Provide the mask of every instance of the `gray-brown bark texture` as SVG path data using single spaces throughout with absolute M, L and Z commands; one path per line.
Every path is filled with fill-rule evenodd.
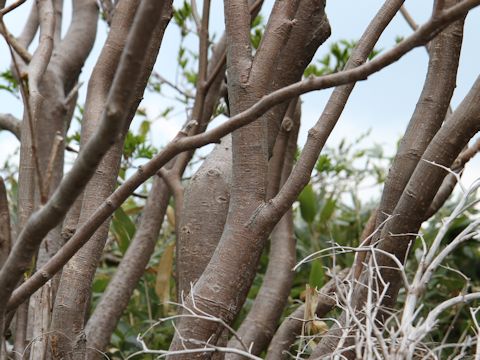
M 229 135 L 221 140 L 221 144 L 217 145 L 199 169 L 191 179 L 185 193 L 185 197 L 181 220 L 179 226 L 179 232 L 177 240 L 177 285 L 179 298 L 186 296 L 190 293 L 190 284 L 195 282 L 205 269 L 213 253 L 222 234 L 227 215 L 230 195 L 229 188 L 231 181 L 231 136 Z
M 415 47 L 428 44 L 430 59 L 425 85 L 390 172 L 377 216 L 372 216 L 371 228 L 382 223 L 388 213 L 394 215 L 374 238 L 377 248 L 404 260 L 414 236 L 408 235 L 417 232 L 425 218 L 436 211 L 453 189 L 452 176 L 435 164 L 459 170 L 478 149 L 478 143 L 461 153 L 480 128 L 480 77 L 459 107 L 449 116 L 445 116 L 455 85 L 465 12 L 480 4 L 480 0 L 457 0 L 435 1 L 433 18 L 394 48 L 365 63 L 386 26 L 401 7 L 403 0 L 386 0 L 355 48 L 344 72 L 299 81 L 319 46 L 331 35 L 323 0 L 276 0 L 260 44 L 257 50 L 251 48 L 250 25 L 262 1 L 225 0 L 226 34 L 210 49 L 209 23 L 210 1 L 204 0 L 201 17 L 192 1 L 193 22 L 199 37 L 197 84 L 193 107 L 186 126 L 177 137 L 115 190 L 124 139 L 149 79 L 172 11 L 172 0 L 123 0 L 102 2 L 111 31 L 90 79 L 82 125 L 81 150 L 69 173 L 63 175 L 65 139 L 77 98 L 79 74 L 95 40 L 98 15 L 97 0 L 73 0 L 73 16 L 67 31 L 62 37 L 63 0 L 38 0 L 34 5 L 21 35 L 15 39 L 1 23 L 0 31 L 11 47 L 14 63 L 11 68 L 18 80 L 25 108 L 22 121 L 0 113 L 0 128 L 10 131 L 21 141 L 17 220 L 11 230 L 5 186 L 0 180 L 0 330 L 14 320 L 14 348 L 17 358 L 44 359 L 101 359 L 112 334 L 152 254 L 171 194 L 175 196 L 177 247 L 176 261 L 177 291 L 184 306 L 205 316 L 180 318 L 170 350 L 199 349 L 196 353 L 177 354 L 173 359 L 244 358 L 241 354 L 205 352 L 204 346 L 226 345 L 229 334 L 221 322 L 204 319 L 210 315 L 231 325 L 241 310 L 256 273 L 259 260 L 270 235 L 269 265 L 260 290 L 249 314 L 237 330 L 241 340 L 233 336 L 227 346 L 260 355 L 272 339 L 266 358 L 280 360 L 301 332 L 301 322 L 289 317 L 274 333 L 290 292 L 295 252 L 291 206 L 310 179 L 310 174 L 356 83 L 389 65 Z M 88 320 L 92 281 L 107 238 L 110 216 L 140 185 L 157 172 L 137 232 L 104 295 Z M 316 125 L 311 129 L 301 155 L 292 168 L 300 114 L 295 112 L 299 94 L 338 85 Z M 191 180 L 182 202 L 181 177 L 196 148 L 209 143 L 218 143 Z M 383 279 L 389 283 L 385 305 L 393 306 L 402 280 L 389 257 L 377 255 Z M 223 87 L 227 88 L 231 117 L 212 131 L 206 131 Z M 328 356 L 337 343 L 335 326 L 316 348 L 312 358 Z M 361 310 L 366 296 L 366 287 L 356 286 L 353 307 Z M 335 305 L 331 298 L 323 296 L 316 314 L 325 314 Z M 32 55 L 27 50 L 38 31 L 39 43 Z M 355 279 L 366 282 L 361 266 L 357 265 Z M 8 356 L 1 336 L 0 359 Z M 301 318 L 304 310 L 300 308 L 291 316 Z M 0 0 L 0 18 L 4 13 L 5 1 Z
M 155 246 L 168 203 L 170 193 L 161 178 L 155 177 L 146 205 L 144 209 L 142 219 L 134 237 L 117 270 L 110 282 L 95 310 L 86 325 L 85 330 L 88 345 L 103 352 L 109 343 L 112 334 L 123 312 L 126 307 L 135 288 L 144 272 Z M 97 351 L 89 351 L 88 358 L 101 358 L 101 354 Z
M 290 292 L 294 274 L 293 269 L 296 257 L 295 240 L 293 229 L 293 215 L 291 209 L 280 220 L 271 233 L 269 263 L 260 289 L 250 311 L 236 333 L 249 348 L 252 343 L 251 353 L 258 356 L 268 345 L 274 333 L 287 301 Z M 301 116 L 300 105 L 295 98 L 291 103 L 274 146 L 273 155 L 269 163 L 269 180 L 267 198 L 271 197 L 278 192 L 279 187 L 284 183 L 290 174 L 293 166 L 295 153 L 297 149 L 297 140 Z M 228 343 L 228 347 L 237 348 L 243 347 L 235 337 Z M 225 358 L 229 360 L 244 358 L 241 355 L 227 354 Z
M 64 140 L 74 105 L 67 100 L 77 81 L 79 74 L 95 40 L 98 11 L 95 0 L 74 1 L 74 16 L 67 33 L 61 40 L 59 24 L 55 29 L 55 23 L 61 24 L 61 15 L 47 2 L 32 5 L 32 13 L 18 41 L 21 46 L 28 47 L 39 25 L 40 31 L 39 45 L 27 67 L 19 57 L 13 67 L 20 77 L 28 77 L 28 93 L 22 92 L 26 105 L 18 136 L 22 132 L 18 195 L 18 205 L 19 213 L 16 231 L 20 232 L 33 211 L 46 201 L 56 189 L 63 175 L 64 153 Z M 40 246 L 36 260 L 36 266 L 42 266 L 63 244 L 60 234 L 61 225 L 50 231 Z M 37 319 L 41 316 L 44 324 L 49 323 L 51 295 L 50 287 L 35 294 L 30 301 L 31 308 L 38 312 Z M 36 314 L 30 312 L 30 319 L 23 324 L 29 328 L 29 338 L 34 334 L 39 334 L 47 329 L 35 318 Z M 23 352 L 23 341 L 16 341 L 16 351 Z M 23 312 L 27 314 L 27 303 L 23 308 Z M 21 327 L 17 320 L 17 330 L 21 332 Z M 38 348 L 34 347 L 33 354 L 38 353 Z M 64 56 L 66 52 L 70 53 L 68 59 Z M 28 336 L 18 335 L 17 339 Z
M 232 179 L 229 209 L 221 238 L 211 259 L 186 302 L 187 306 L 192 307 L 191 297 L 194 296 L 196 305 L 214 315 L 224 319 L 228 324 L 235 317 L 244 301 L 254 276 L 257 263 L 268 233 L 255 234 L 247 225 L 252 214 L 266 199 L 268 156 L 268 133 L 267 120 L 272 120 L 268 115 L 264 115 L 254 122 L 232 133 Z M 324 14 L 324 2 L 297 2 L 285 3 L 280 1 L 275 3 L 264 37 L 254 57 L 252 58 L 248 31 L 250 20 L 247 2 L 234 3 L 225 1 L 227 44 L 227 59 L 228 89 L 231 113 L 234 115 L 246 109 L 267 93 L 274 89 L 276 79 L 280 82 L 281 78 L 275 70 L 288 59 L 293 69 L 298 68 L 291 82 L 298 80 L 303 72 L 302 63 L 306 66 L 317 48 L 329 36 L 329 27 Z M 317 25 L 314 32 L 309 32 L 305 40 L 306 45 L 317 44 L 304 52 L 284 53 L 291 35 L 295 34 L 297 14 L 304 16 L 299 10 L 309 4 L 311 18 Z M 214 333 L 214 343 L 223 329 L 218 324 L 197 319 L 183 318 L 178 327 L 180 336 L 205 341 Z M 180 337 L 176 336 L 171 346 L 173 350 L 181 348 Z M 288 104 L 274 121 L 281 123 Z M 279 60 L 272 67 L 272 59 Z M 304 48 L 297 42 L 298 49 Z M 210 356 L 198 354 L 198 357 Z
M 411 235 L 400 235 L 417 233 L 424 218 L 425 213 L 429 207 L 444 179 L 447 174 L 445 170 L 435 164 L 450 167 L 455 159 L 471 138 L 480 128 L 480 107 L 477 100 L 480 93 L 480 79 L 477 79 L 473 87 L 459 106 L 443 125 L 431 141 L 412 175 L 393 212 L 394 216 L 383 228 L 377 248 L 394 255 L 402 262 L 405 258 L 407 250 L 414 239 Z M 385 306 L 393 305 L 402 282 L 395 265 L 391 259 L 381 255 L 377 255 L 378 266 L 383 266 L 381 274 L 385 282 L 389 284 L 386 296 Z M 328 354 L 335 346 L 335 342 L 326 337 L 315 351 L 313 355 L 318 356 Z M 354 297 L 357 301 L 354 307 L 361 308 L 366 295 L 363 287 L 358 287 Z M 388 270 L 384 267 L 393 267 Z M 335 336 L 335 330 L 331 333 Z
M 131 295 L 141 277 L 153 251 L 154 247 L 168 204 L 171 192 L 163 178 L 155 177 L 154 184 L 148 199 L 140 225 L 114 277 L 109 284 L 103 296 L 87 324 L 86 331 L 89 344 L 96 349 L 105 349 L 120 317 L 127 305 Z M 223 63 L 225 48 L 225 39 L 223 36 L 214 47 L 213 53 L 208 65 L 207 73 L 202 76 L 208 76 L 209 86 L 202 89 L 204 95 L 196 97 L 192 117 L 198 121 L 198 125 L 194 127 L 192 133 L 197 133 L 205 131 L 219 98 L 219 90 L 223 79 L 224 69 Z M 169 175 L 180 178 L 192 155 L 191 151 L 176 157 L 171 161 L 167 167 Z M 180 271 L 184 256 L 177 256 L 177 275 Z M 101 356 L 98 352 L 90 351 L 89 357 Z M 200 73 L 206 64 L 200 63 Z
M 133 16 L 139 6 L 139 1 L 122 1 L 117 7 L 112 23 L 112 29 L 92 75 L 89 85 L 84 119 L 82 129 L 82 139 L 85 143 L 98 126 L 98 122 L 108 95 L 124 49 L 128 39 L 127 35 L 134 29 L 133 24 L 144 27 L 149 40 L 145 49 L 145 57 L 140 68 L 134 69 L 140 74 L 135 84 L 130 102 L 123 105 L 127 113 L 121 134 L 102 160 L 95 175 L 84 190 L 83 203 L 78 224 L 84 223 L 113 190 L 116 182 L 123 145 L 123 139 L 141 98 L 158 53 L 165 29 L 171 15 L 171 1 L 166 1 L 157 5 L 157 20 L 148 27 L 144 24 L 140 25 L 140 16 L 145 16 L 144 12 L 138 11 L 137 16 Z M 92 280 L 105 243 L 108 231 L 108 221 L 98 229 L 89 242 L 71 260 L 63 270 L 53 312 L 52 325 L 53 334 L 51 339 L 54 358 L 68 358 L 76 354 L 82 354 L 86 351 L 83 330 Z M 137 53 L 133 56 L 143 56 Z
M 231 181 L 231 135 L 227 135 L 220 142 L 202 164 L 187 186 L 182 213 L 178 228 L 176 252 L 177 286 L 178 297 L 185 296 L 190 292 L 190 285 L 198 279 L 208 263 L 217 245 L 223 231 L 229 202 L 229 188 Z M 210 80 L 211 84 L 205 97 L 205 104 L 200 106 L 196 96 L 193 114 L 193 118 L 198 114 L 199 122 L 199 132 L 205 129 L 212 115 L 214 108 L 218 101 L 225 72 L 226 37 L 224 34 L 219 42 L 213 46 L 213 54 L 208 66 L 209 80 L 217 68 L 221 65 L 220 70 L 214 79 Z M 262 2 L 258 3 L 250 0 L 250 14 L 252 20 L 259 12 Z M 205 216 L 210 217 L 208 222 L 202 221 Z
M 10 217 L 8 204 L 8 200 L 5 185 L 3 180 L 0 176 L 0 269 L 1 269 L 7 258 L 10 252 L 11 246 L 11 236 Z

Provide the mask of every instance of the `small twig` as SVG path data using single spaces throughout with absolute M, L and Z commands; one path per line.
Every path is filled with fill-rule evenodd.
M 183 90 L 173 83 L 161 75 L 157 72 L 153 72 L 152 75 L 155 78 L 161 83 L 163 83 L 167 85 L 178 92 L 181 95 L 187 98 L 191 98 L 193 97 L 192 94 L 189 93 Z
M 14 49 L 15 53 L 16 53 L 21 57 L 24 62 L 28 64 L 31 60 L 32 56 L 28 51 L 8 30 L 3 21 L 2 16 L 0 16 L 0 32 L 3 36 L 10 47 Z
M 176 214 L 176 218 L 180 217 L 178 213 L 183 206 L 184 188 L 181 182 L 180 178 L 176 172 L 172 172 L 164 168 L 161 168 L 158 173 L 166 183 L 170 190 L 173 194 L 175 200 Z M 180 222 L 176 221 L 176 222 L 177 225 Z
M 201 31 L 201 24 L 202 20 L 199 15 L 196 0 L 192 0 L 191 3 L 192 12 L 192 16 L 196 25 L 197 33 L 200 33 Z
M 54 141 L 51 150 L 48 163 L 45 180 L 43 184 L 44 188 L 43 189 L 43 193 L 48 196 L 49 192 L 50 192 L 50 188 L 53 172 L 55 162 L 57 158 L 60 147 L 64 140 L 64 139 L 58 131 L 54 137 Z
M 68 109 L 70 106 L 72 101 L 74 100 L 77 95 L 79 90 L 83 84 L 83 82 L 77 82 L 75 85 L 68 94 L 64 101 L 64 107 Z
M 402 5 L 400 9 L 400 12 L 406 21 L 413 31 L 415 31 L 418 29 L 418 25 L 413 18 L 404 5 Z
M 107 21 L 108 26 L 111 26 L 111 22 L 113 17 L 114 9 L 115 7 L 111 0 L 100 0 L 99 2 L 103 13 L 105 17 L 106 23 Z

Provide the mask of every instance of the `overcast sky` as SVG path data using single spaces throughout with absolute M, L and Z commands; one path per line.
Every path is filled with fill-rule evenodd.
M 397 142 L 406 127 L 422 88 L 428 62 L 427 52 L 419 47 L 391 66 L 357 85 L 332 136 L 326 145 L 334 145 L 344 138 L 352 139 L 371 128 L 370 141 L 381 144 L 388 153 L 393 153 Z M 332 29 L 332 37 L 317 51 L 317 58 L 327 53 L 330 44 L 342 39 L 357 40 L 383 2 L 379 0 L 329 0 L 327 4 L 327 12 Z M 453 109 L 457 106 L 468 91 L 478 75 L 480 69 L 478 65 L 480 30 L 480 9 L 474 9 L 467 18 L 464 39 L 456 90 L 452 101 Z M 178 50 L 179 32 L 177 27 L 170 25 L 167 29 L 155 70 L 171 81 L 175 81 L 176 55 Z M 327 90 L 303 95 L 301 146 L 306 138 L 306 132 L 316 121 L 320 115 L 331 91 Z M 160 119 L 155 121 L 152 131 L 152 137 L 157 145 L 164 144 L 175 135 L 184 121 L 186 115 L 179 109 L 175 117 L 167 121 Z M 399 13 L 381 37 L 376 49 L 388 50 L 394 45 L 397 36 L 408 36 L 412 32 Z M 81 76 L 81 80 L 84 84 L 80 91 L 80 103 L 84 102 L 87 81 L 107 35 L 107 29 L 103 21 L 100 25 L 95 45 Z M 33 0 L 28 0 L 21 7 L 5 17 L 5 23 L 12 33 L 16 34 L 20 32 Z M 433 1 L 421 0 L 408 0 L 404 3 L 417 22 L 421 24 L 429 18 Z M 0 113 L 11 113 L 20 118 L 22 114 L 21 103 L 5 91 L 0 91 Z M 223 2 L 219 0 L 212 0 L 211 33 L 221 34 L 223 27 Z M 159 96 L 146 96 L 141 106 L 146 108 L 150 117 L 154 117 L 171 102 Z M 14 137 L 4 132 L 0 132 L 0 164 L 13 153 L 18 144 Z M 467 184 L 480 175 L 480 160 L 476 159 L 470 165 L 464 177 Z M 7 69 L 10 63 L 9 54 L 4 41 L 0 41 L 0 71 Z M 267 0 L 262 12 L 266 19 L 274 0 Z M 68 23 L 70 15 L 70 3 L 66 1 L 64 24 Z M 196 46 L 196 40 L 192 38 L 187 41 L 187 45 Z M 184 1 L 173 1 L 178 5 Z

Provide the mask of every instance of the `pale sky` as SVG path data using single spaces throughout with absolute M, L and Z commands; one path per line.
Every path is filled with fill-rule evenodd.
M 357 85 L 327 145 L 335 145 L 343 138 L 353 139 L 370 128 L 372 133 L 367 140 L 382 145 L 388 153 L 393 154 L 397 142 L 406 127 L 422 88 L 428 62 L 427 54 L 423 48 L 418 48 L 405 56 L 396 63 Z M 379 0 L 329 0 L 327 4 L 327 12 L 332 29 L 332 37 L 317 51 L 318 58 L 328 52 L 329 44 L 342 39 L 357 40 L 383 2 Z M 452 102 L 453 109 L 461 101 L 470 88 L 480 71 L 478 64 L 480 29 L 480 8 L 470 12 L 465 25 L 465 35 L 455 93 Z M 167 29 L 156 67 L 157 72 L 171 81 L 175 82 L 176 55 L 178 50 L 179 29 L 171 24 Z M 300 147 L 304 143 L 307 131 L 316 121 L 320 115 L 331 91 L 326 90 L 311 93 L 303 96 L 302 121 L 302 129 L 300 137 Z M 174 136 L 184 122 L 185 113 L 178 107 L 175 117 L 167 121 L 162 119 L 155 121 L 151 136 L 156 145 L 164 144 Z M 387 50 L 394 46 L 396 36 L 408 36 L 412 32 L 399 13 L 381 37 L 376 49 Z M 98 34 L 94 48 L 81 75 L 81 80 L 84 84 L 80 91 L 80 103 L 84 103 L 87 81 L 106 37 L 107 27 L 101 22 L 99 28 Z M 19 34 L 33 0 L 28 0 L 20 8 L 7 15 L 4 19 L 7 26 L 13 34 Z M 406 0 L 405 5 L 419 24 L 427 20 L 432 8 L 433 0 Z M 147 95 L 141 105 L 152 118 L 173 102 L 156 95 Z M 0 113 L 11 113 L 20 118 L 22 114 L 21 103 L 5 91 L 0 91 Z M 210 31 L 220 35 L 223 28 L 223 2 L 219 0 L 212 0 L 212 10 Z M 0 167 L 6 158 L 12 155 L 18 144 L 15 138 L 5 132 L 0 132 Z M 470 163 L 464 175 L 464 181 L 467 185 L 480 175 L 480 161 L 478 158 Z M 9 54 L 3 39 L 0 43 L 0 71 L 7 69 L 10 63 Z M 267 0 L 262 12 L 266 20 L 274 0 Z M 64 22 L 66 25 L 70 16 L 70 1 L 65 1 L 66 5 Z M 197 43 L 194 37 L 187 39 L 186 44 L 196 49 Z M 178 5 L 184 2 L 175 0 L 174 4 Z

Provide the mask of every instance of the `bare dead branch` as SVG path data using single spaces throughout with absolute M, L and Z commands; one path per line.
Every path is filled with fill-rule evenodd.
M 302 305 L 298 307 L 284 320 L 276 331 L 267 351 L 267 360 L 289 359 L 290 357 L 287 352 L 296 339 L 300 335 L 303 323 L 302 319 L 304 315 L 305 305 Z M 337 286 L 342 283 L 345 278 L 351 269 L 344 269 L 338 273 L 333 274 L 333 278 L 326 283 L 319 291 L 319 297 L 315 312 L 316 315 L 319 319 L 325 317 L 329 311 L 333 309 L 337 302 L 333 295 L 337 290 Z

